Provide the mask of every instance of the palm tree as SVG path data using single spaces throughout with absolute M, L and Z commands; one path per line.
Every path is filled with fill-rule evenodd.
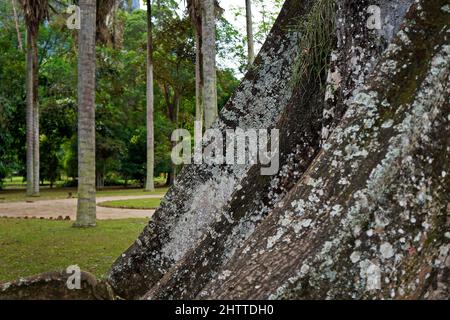
M 196 120 L 203 128 L 203 120 L 206 128 L 209 128 L 218 116 L 217 101 L 217 94 L 216 81 L 217 83 L 216 68 L 215 23 L 216 16 L 220 16 L 223 12 L 217 0 L 189 0 L 187 1 L 190 18 L 195 32 L 196 52 Z
M 218 116 L 217 94 L 216 55 L 215 16 L 215 0 L 202 0 L 202 43 L 203 65 L 203 99 L 205 128 L 209 129 Z
M 188 9 L 190 17 L 195 33 L 196 55 L 196 63 L 195 67 L 196 79 L 196 120 L 198 123 L 202 123 L 203 119 L 202 101 L 203 83 L 203 75 L 202 66 L 203 62 L 202 51 L 202 18 L 201 5 L 200 0 L 188 0 Z
M 148 0 L 147 3 L 147 168 L 146 191 L 154 191 L 154 125 L 153 121 L 154 105 L 154 98 L 153 75 L 153 48 L 152 25 L 152 1 Z
M 20 31 L 19 22 L 16 8 L 16 4 L 15 0 L 11 0 L 13 11 L 14 18 L 16 30 L 18 41 L 18 46 L 20 51 L 24 50 L 23 49 L 22 39 Z
M 81 29 L 79 33 L 78 79 L 78 197 L 77 218 L 74 227 L 91 227 L 96 225 L 96 204 L 95 173 L 95 66 L 96 56 L 95 52 L 96 36 L 96 2 L 92 0 L 79 0 L 81 15 Z
M 251 0 L 246 0 L 246 12 L 247 32 L 248 53 L 248 64 L 250 67 L 253 63 L 255 58 L 254 45 L 254 37 L 253 32 L 252 17 Z
M 39 196 L 39 117 L 38 94 L 38 56 L 37 39 L 39 30 L 39 26 L 48 16 L 48 0 L 20 0 L 23 7 L 27 30 L 27 63 L 26 98 L 27 103 L 26 114 L 26 125 L 27 165 L 27 196 Z

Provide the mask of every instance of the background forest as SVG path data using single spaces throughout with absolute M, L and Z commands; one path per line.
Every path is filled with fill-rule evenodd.
M 104 41 L 97 41 L 96 56 L 96 174 L 97 188 L 113 184 L 144 186 L 146 172 L 146 124 L 145 120 L 146 94 L 146 41 L 147 25 L 145 8 L 136 8 L 131 1 L 117 1 L 116 6 L 109 16 L 102 37 Z M 75 187 L 77 172 L 77 30 L 71 30 L 65 25 L 69 15 L 65 10 L 73 1 L 50 1 L 49 19 L 40 26 L 38 42 L 40 130 L 40 177 L 41 183 L 52 187 L 56 184 Z M 154 114 L 155 148 L 155 176 L 160 184 L 170 183 L 176 170 L 170 160 L 171 145 L 170 136 L 174 129 L 181 128 L 193 131 L 195 116 L 195 47 L 194 34 L 184 1 L 162 0 L 153 2 L 154 76 L 155 109 Z M 26 62 L 25 41 L 26 28 L 21 8 L 17 0 L 0 2 L 0 112 L 0 188 L 4 187 L 5 180 L 12 184 L 12 177 L 26 177 Z M 230 18 L 245 19 L 245 1 L 241 2 L 242 7 L 236 6 L 218 19 L 216 32 L 218 60 L 217 80 L 219 110 L 223 107 L 238 83 L 247 66 L 245 30 L 240 30 L 238 24 L 229 22 Z M 255 26 L 255 39 L 258 47 L 263 42 L 273 23 L 280 6 L 280 1 L 254 1 L 255 13 L 260 17 Z M 22 183 L 22 178 L 16 178 L 13 183 Z

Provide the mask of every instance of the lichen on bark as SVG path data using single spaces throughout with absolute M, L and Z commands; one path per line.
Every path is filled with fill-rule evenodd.
M 333 132 L 320 154 L 279 208 L 274 209 L 224 268 L 221 275 L 205 287 L 199 298 L 308 298 L 324 299 L 341 298 L 448 298 L 448 238 L 444 237 L 449 228 L 447 214 L 448 192 L 447 188 L 449 119 L 449 93 L 448 89 L 450 66 L 448 39 L 448 14 L 442 11 L 443 1 L 419 1 L 410 11 L 405 24 L 386 52 L 372 75 L 354 93 L 344 118 Z M 407 97 L 401 94 L 404 86 L 410 90 Z
M 108 278 L 118 295 L 128 298 L 135 298 L 141 296 L 154 285 L 176 262 L 180 260 L 205 233 L 207 228 L 220 216 L 220 210 L 230 196 L 235 187 L 239 185 L 251 165 L 225 165 L 219 166 L 202 164 L 204 165 L 188 165 L 179 175 L 177 183 L 168 193 L 159 210 L 134 245 L 119 258 L 113 266 Z M 294 19 L 304 12 L 304 4 L 293 0 L 287 0 L 276 23 L 256 60 L 252 69 L 246 76 L 221 113 L 214 127 L 224 131 L 228 128 L 257 129 L 269 127 L 277 119 L 292 95 L 290 84 L 292 76 L 292 64 L 298 53 L 298 36 L 289 27 Z

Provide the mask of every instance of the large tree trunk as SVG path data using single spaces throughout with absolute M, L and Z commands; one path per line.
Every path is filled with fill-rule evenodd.
M 326 97 L 321 85 L 301 73 L 301 87 L 294 89 L 277 125 L 282 131 L 281 143 L 283 170 L 275 187 L 256 174 L 258 167 L 246 168 L 240 177 L 240 187 L 233 188 L 222 204 L 200 217 L 202 222 L 208 217 L 216 219 L 203 229 L 191 225 L 195 223 L 186 212 L 181 215 L 192 227 L 175 229 L 189 232 L 176 241 L 169 227 L 166 237 L 152 237 L 148 229 L 113 270 L 111 280 L 125 280 L 121 272 L 129 272 L 128 277 L 139 279 L 154 276 L 154 271 L 148 255 L 161 256 L 158 246 L 170 245 L 179 254 L 160 270 L 167 270 L 162 279 L 146 294 L 146 298 L 429 298 L 448 297 L 448 222 L 446 217 L 448 173 L 449 95 L 448 88 L 449 77 L 448 14 L 442 1 L 422 1 L 411 9 L 404 26 L 380 60 L 380 55 L 398 28 L 411 1 L 390 2 L 381 0 L 376 3 L 387 13 L 383 18 L 385 25 L 379 30 L 367 30 L 365 15 L 369 2 L 338 1 L 337 22 L 337 57 L 332 57 L 332 71 L 337 73 L 328 79 Z M 181 250 L 183 243 L 192 239 L 193 230 L 202 240 Z M 321 134 L 326 126 L 332 134 L 321 150 Z M 181 200 L 170 192 L 167 200 L 173 204 Z M 152 232 L 170 219 L 156 220 Z M 297 158 L 282 154 L 289 150 L 299 154 Z M 325 1 L 315 1 L 304 5 L 310 8 L 312 4 L 321 5 Z M 140 264 L 142 269 L 130 267 L 134 262 Z M 202 199 L 207 207 L 209 202 L 205 194 Z M 189 178 L 198 178 L 195 171 Z
M 152 25 L 152 10 L 151 8 L 152 4 L 151 0 L 148 0 L 147 7 L 147 77 L 147 166 L 146 191 L 155 191 L 154 184 L 154 125 L 153 121 L 154 105 L 154 98 L 153 75 L 153 48 Z
M 79 50 L 78 73 L 78 180 L 78 200 L 77 217 L 75 226 L 80 227 L 88 227 L 96 225 L 96 191 L 95 186 L 96 182 L 95 167 L 95 61 L 96 57 L 95 46 L 96 24 L 96 3 L 89 0 L 80 0 L 81 18 L 81 29 L 79 33 Z
M 310 77 L 310 70 L 315 66 L 311 66 L 306 70 L 296 70 L 296 86 L 292 88 L 294 94 L 283 112 L 276 126 L 280 131 L 280 172 L 272 177 L 261 177 L 261 165 L 255 165 L 248 172 L 240 189 L 236 189 L 221 213 L 221 218 L 211 226 L 210 230 L 200 243 L 165 275 L 146 297 L 154 299 L 190 299 L 195 298 L 204 285 L 216 277 L 218 272 L 228 261 L 232 255 L 252 233 L 274 207 L 282 202 L 287 193 L 294 187 L 295 183 L 304 173 L 321 150 L 321 130 L 324 121 L 323 116 L 325 106 L 325 82 L 327 74 L 325 68 L 318 77 Z M 355 25 L 365 24 L 365 13 L 367 7 L 363 1 L 358 5 L 350 7 L 346 13 L 355 20 L 339 27 L 338 44 L 333 37 L 329 37 L 329 43 L 317 49 L 321 52 L 328 50 L 330 54 L 334 46 L 341 53 L 340 64 L 343 71 L 341 75 L 345 80 L 363 76 L 368 61 L 377 61 L 385 47 L 382 43 L 390 40 L 379 34 L 369 35 L 365 28 L 355 29 Z M 327 21 L 323 26 L 318 20 L 316 28 L 322 28 L 331 34 L 335 34 L 332 23 L 335 7 L 323 4 L 333 4 L 330 0 L 311 1 L 306 9 L 307 14 L 300 20 L 306 20 L 319 14 Z M 369 54 L 356 61 L 352 58 L 352 47 L 356 40 L 360 48 Z M 345 90 L 356 87 L 351 81 L 343 81 Z M 309 43 L 301 43 L 301 47 L 309 47 Z M 397 15 L 404 15 L 404 11 L 398 11 Z M 325 63 L 329 58 L 325 54 L 324 59 Z M 301 42 L 307 42 L 306 38 Z M 345 6 L 345 2 L 340 4 Z
M 202 0 L 202 43 L 203 65 L 203 95 L 202 99 L 204 110 L 204 124 L 206 129 L 212 128 L 211 127 L 218 116 L 217 93 L 216 57 L 215 14 L 215 0 Z
M 171 188 L 154 217 L 137 241 L 113 266 L 109 275 L 109 281 L 120 296 L 131 298 L 142 296 L 178 261 L 203 237 L 204 233 L 220 216 L 222 206 L 226 204 L 234 188 L 239 185 L 250 168 L 250 165 L 226 165 L 218 166 L 203 164 L 203 165 L 186 165 L 178 176 L 176 185 Z M 304 4 L 294 0 L 288 0 L 285 5 L 273 30 L 255 62 L 254 68 L 248 73 L 233 96 L 222 111 L 217 126 L 224 133 L 226 128 L 266 128 L 274 123 L 288 102 L 292 93 L 291 80 L 293 72 L 292 65 L 298 55 L 298 36 L 289 26 L 305 12 Z
M 343 119 L 331 135 L 320 154 L 284 200 L 270 214 L 234 255 L 219 275 L 202 290 L 198 297 L 212 299 L 265 299 L 269 298 L 310 299 L 387 299 L 448 298 L 449 251 L 448 246 L 448 175 L 450 126 L 448 116 L 450 110 L 448 85 L 450 78 L 450 49 L 448 38 L 450 14 L 442 9 L 447 1 L 421 1 L 413 6 L 402 29 L 384 54 L 372 75 L 355 89 L 351 98 L 345 102 L 347 110 Z
M 252 16 L 251 0 L 246 0 L 246 26 L 247 34 L 248 56 L 248 66 L 250 67 L 253 63 L 255 58 L 254 43 L 253 27 Z

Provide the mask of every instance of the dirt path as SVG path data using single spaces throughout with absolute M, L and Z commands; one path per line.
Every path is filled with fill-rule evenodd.
M 0 203 L 0 217 L 26 217 L 30 218 L 34 217 L 39 218 L 51 218 L 56 219 L 61 215 L 64 219 L 67 215 L 73 220 L 75 220 L 77 207 L 77 198 L 71 199 L 46 200 L 31 202 L 20 202 Z M 121 209 L 117 208 L 108 208 L 97 206 L 97 219 L 101 220 L 135 218 L 150 218 L 156 210 Z M 108 201 L 153 198 L 159 198 L 162 196 L 156 195 L 148 195 L 144 196 L 119 196 L 103 197 L 97 198 L 97 203 Z

